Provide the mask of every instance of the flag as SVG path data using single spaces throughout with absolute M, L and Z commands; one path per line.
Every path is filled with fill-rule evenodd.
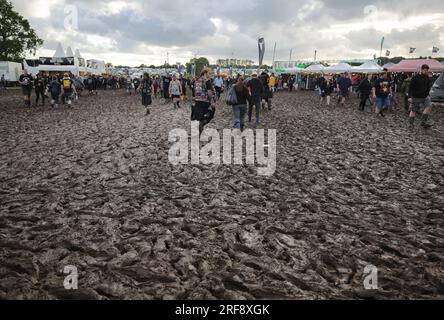
M 433 53 L 438 53 L 439 52 L 439 48 L 437 47 L 433 47 L 432 52 Z
M 194 78 L 196 75 L 196 64 L 193 63 L 191 66 L 191 73 Z
M 221 69 L 219 65 L 217 67 L 216 75 L 219 75 L 220 73 L 220 71 Z
M 258 40 L 259 58 L 259 67 L 261 67 L 263 63 L 263 61 L 265 50 L 265 42 L 264 38 L 259 38 Z
M 382 37 L 381 44 L 381 52 L 384 44 L 385 38 L 385 37 Z
M 391 52 L 389 51 L 391 50 L 386 50 L 386 57 L 389 57 Z
M 411 46 L 409 53 L 411 54 L 415 52 L 416 48 L 412 48 Z

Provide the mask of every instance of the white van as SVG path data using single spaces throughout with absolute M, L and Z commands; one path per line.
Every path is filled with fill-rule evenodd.
M 22 64 L 20 63 L 4 61 L 0 61 L 0 79 L 3 74 L 8 86 L 9 85 L 16 85 L 22 72 Z

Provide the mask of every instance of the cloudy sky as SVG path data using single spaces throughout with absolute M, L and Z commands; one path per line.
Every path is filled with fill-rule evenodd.
M 116 65 L 164 64 L 169 52 L 169 63 L 186 62 L 195 55 L 208 57 L 213 64 L 217 59 L 233 57 L 257 60 L 257 37 L 264 37 L 266 42 L 265 63 L 272 64 L 274 43 L 277 43 L 276 60 L 288 60 L 291 48 L 293 59 L 313 59 L 315 49 L 320 60 L 329 60 L 347 58 L 372 58 L 373 54 L 378 53 L 382 35 L 386 39 L 384 49 L 391 50 L 392 56 L 407 55 L 410 47 L 416 47 L 416 55 L 431 55 L 432 46 L 438 46 L 444 52 L 444 0 L 371 1 L 367 0 L 203 0 L 126 0 L 122 1 L 106 0 L 12 0 L 15 9 L 28 19 L 45 43 L 36 56 L 52 56 L 59 42 L 74 49 L 79 48 L 83 57 L 103 59 Z

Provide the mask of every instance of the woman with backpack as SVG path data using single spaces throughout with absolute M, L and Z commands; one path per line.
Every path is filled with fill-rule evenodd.
M 148 73 L 144 73 L 144 76 L 140 84 L 138 89 L 141 93 L 142 97 L 142 104 L 146 109 L 146 115 L 150 114 L 150 110 L 149 107 L 152 103 L 153 82 L 150 77 Z
M 58 76 L 54 76 L 53 75 L 52 80 L 49 84 L 48 89 L 52 99 L 51 102 L 51 106 L 54 107 L 55 105 L 56 109 L 58 107 L 59 99 L 60 95 L 62 91 L 62 86 L 60 82 L 57 77 Z
M 253 103 L 249 91 L 246 86 L 244 82 L 244 78 L 242 76 L 238 76 L 237 82 L 230 90 L 234 90 L 236 97 L 236 103 L 232 105 L 233 111 L 234 124 L 234 128 L 239 129 L 243 132 L 245 122 L 244 121 L 247 110 L 247 101 L 251 104 Z

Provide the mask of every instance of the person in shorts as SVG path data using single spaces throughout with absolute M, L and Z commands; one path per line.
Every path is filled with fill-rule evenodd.
M 420 125 L 426 129 L 432 127 L 427 121 L 432 111 L 432 104 L 431 99 L 429 94 L 432 84 L 432 82 L 429 76 L 429 67 L 426 63 L 421 67 L 421 71 L 413 77 L 410 83 L 409 92 L 409 100 L 407 100 L 411 103 L 410 112 L 410 126 L 414 128 L 414 123 L 415 119 L 422 109 L 425 109 L 422 113 Z
M 18 82 L 22 87 L 22 93 L 24 97 L 25 108 L 26 107 L 31 107 L 31 100 L 32 84 L 34 80 L 32 76 L 27 73 L 29 72 L 25 69 L 24 68 L 23 73 L 20 77 Z
M 176 75 L 174 74 L 169 86 L 169 93 L 173 103 L 174 109 L 179 108 L 180 108 L 180 103 L 182 92 L 182 85 L 180 81 L 178 80 Z
M 373 98 L 375 99 L 376 114 L 381 117 L 384 117 L 384 111 L 390 107 L 390 95 L 392 94 L 387 72 L 383 72 L 379 78 L 375 82 L 372 91 Z

